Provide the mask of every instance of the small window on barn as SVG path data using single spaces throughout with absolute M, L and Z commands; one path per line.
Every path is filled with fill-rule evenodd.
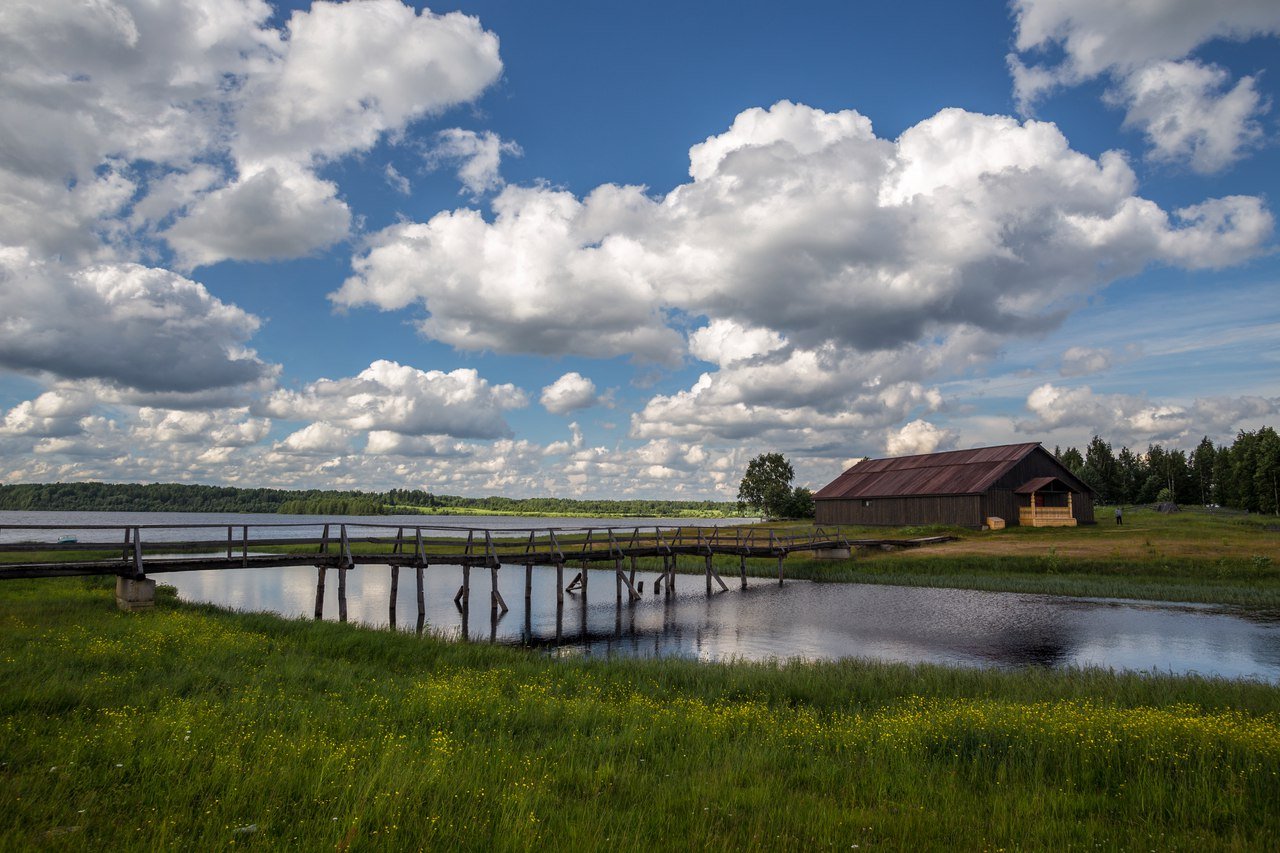
M 872 501 L 868 499 L 864 499 L 862 502 L 862 506 L 865 507 L 870 507 L 872 503 Z

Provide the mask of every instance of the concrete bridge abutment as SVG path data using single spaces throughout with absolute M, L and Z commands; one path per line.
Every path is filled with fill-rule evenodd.
M 123 611 L 132 612 L 154 609 L 157 583 L 154 579 L 118 576 L 115 595 L 118 608 Z

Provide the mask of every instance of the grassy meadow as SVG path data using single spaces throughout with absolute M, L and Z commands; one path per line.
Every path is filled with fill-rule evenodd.
M 1072 528 L 1036 528 L 1014 527 L 999 531 L 978 531 L 961 528 L 848 528 L 849 536 L 899 538 L 943 534 L 958 536 L 957 541 L 916 549 L 861 551 L 850 561 L 816 561 L 798 555 L 787 560 L 787 575 L 817 580 L 930 586 L 1069 595 L 1230 604 L 1271 610 L 1280 609 L 1280 517 L 1195 509 L 1168 514 L 1141 507 L 1126 507 L 1124 525 L 1114 525 L 1110 508 L 1099 508 L 1097 525 Z
M 1036 669 L 1006 672 L 859 663 L 710 665 L 678 661 L 554 659 L 514 650 L 187 605 L 165 594 L 152 613 L 119 614 L 105 579 L 62 579 L 0 583 L 0 796 L 5 804 L 0 849 L 619 849 L 996 849 L 1276 849 L 1280 835 L 1280 688 L 1255 683 Z

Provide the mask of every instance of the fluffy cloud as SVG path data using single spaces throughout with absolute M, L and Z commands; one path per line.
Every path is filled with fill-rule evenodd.
M 278 158 L 330 158 L 371 147 L 384 132 L 398 130 L 414 120 L 473 99 L 499 78 L 502 68 L 496 36 L 482 29 L 477 19 L 456 12 L 438 16 L 427 10 L 419 12 L 398 0 L 364 0 L 358 3 L 314 2 L 308 11 L 293 11 L 271 62 L 253 72 L 244 87 L 240 134 L 233 146 L 239 159 L 256 162 Z
M 1140 395 L 1114 394 L 1097 394 L 1088 386 L 1066 388 L 1045 384 L 1030 392 L 1025 405 L 1035 419 L 1017 424 L 1019 431 L 1033 433 L 1074 428 L 1105 436 L 1114 443 L 1133 444 L 1141 441 L 1190 442 L 1205 434 L 1225 439 L 1244 422 L 1275 415 L 1280 409 L 1280 399 L 1253 396 L 1201 398 L 1188 403 L 1153 402 Z
M 694 357 L 722 366 L 728 366 L 741 361 L 776 351 L 786 344 L 785 338 L 776 332 L 766 328 L 748 328 L 729 320 L 716 319 L 689 335 L 689 351 Z
M 268 434 L 271 424 L 268 418 L 249 418 L 249 409 L 245 407 L 235 409 L 190 411 L 142 407 L 137 410 L 136 423 L 131 432 L 133 438 L 149 444 L 198 444 L 206 447 L 235 448 L 252 446 L 263 440 Z
M 350 452 L 353 435 L 350 431 L 324 422 L 315 422 L 289 435 L 277 445 L 276 449 L 292 453 L 307 454 L 342 454 Z
M 885 451 L 890 456 L 901 456 L 931 453 L 940 448 L 946 449 L 954 445 L 956 436 L 953 431 L 940 428 L 920 418 L 905 424 L 902 428 L 888 432 L 885 444 Z
M 550 385 L 543 388 L 540 399 L 541 404 L 550 412 L 557 414 L 565 414 L 571 411 L 596 405 L 600 400 L 593 382 L 589 379 L 576 372 L 570 372 L 563 375 Z
M 65 437 L 81 432 L 81 419 L 89 414 L 94 401 L 92 395 L 73 389 L 55 389 L 41 394 L 33 400 L 24 401 L 9 411 L 0 425 L 0 434 L 45 437 Z
M 1221 171 L 1261 141 L 1263 133 L 1257 117 L 1267 110 L 1266 103 L 1255 87 L 1255 78 L 1247 76 L 1230 86 L 1230 75 L 1225 69 L 1192 61 L 1156 63 L 1127 75 L 1107 97 L 1110 102 L 1127 107 L 1125 126 L 1141 131 L 1147 137 L 1152 160 L 1189 163 L 1194 171 L 1206 174 Z
M 424 334 L 460 349 L 549 354 L 575 352 L 602 358 L 625 354 L 647 360 L 674 364 L 684 347 L 680 335 L 665 325 L 656 286 L 636 266 L 643 254 L 632 239 L 604 237 L 632 206 L 650 204 L 635 188 L 603 187 L 584 203 L 564 191 L 509 186 L 494 199 L 495 221 L 490 225 L 478 211 L 466 209 L 440 213 L 426 223 L 400 223 L 371 236 L 369 252 L 354 261 L 355 274 L 331 297 L 338 306 L 374 305 L 384 310 L 400 309 L 421 300 L 431 313 L 419 325 Z M 603 239 L 599 247 L 583 247 L 593 237 Z
M 1064 352 L 1061 360 L 1060 371 L 1061 375 L 1070 377 L 1102 372 L 1110 367 L 1112 363 L 1112 353 L 1108 350 L 1076 346 L 1072 346 Z
M 466 438 L 494 438 L 512 434 L 502 412 L 527 405 L 527 394 L 510 384 L 492 385 L 471 369 L 459 369 L 451 372 L 427 371 L 381 359 L 353 378 L 334 380 L 320 379 L 300 391 L 279 390 L 267 401 L 266 410 L 275 417 L 292 420 L 314 420 L 356 431 L 386 431 L 409 436 L 443 435 Z
M 1218 172 L 1239 158 L 1261 135 L 1256 119 L 1268 106 L 1256 90 L 1254 77 L 1246 77 L 1231 86 L 1229 72 L 1222 68 L 1184 59 L 1200 46 L 1216 39 L 1243 40 L 1280 33 L 1280 7 L 1268 0 L 1236 0 L 1207 4 L 1192 0 L 1152 3 L 1073 2 L 1069 0 L 1014 0 L 1017 23 L 1016 49 L 1023 55 L 1059 47 L 1063 57 L 1055 64 L 1027 65 L 1019 55 L 1009 56 L 1017 97 L 1025 112 L 1044 94 L 1061 86 L 1073 86 L 1105 75 L 1114 83 L 1107 100 L 1126 109 L 1126 125 L 1140 130 L 1149 138 L 1153 159 L 1186 161 L 1198 172 Z
M 240 179 L 199 199 L 184 217 L 166 231 L 165 236 L 186 268 L 212 264 L 227 259 L 266 261 L 303 256 L 345 238 L 350 225 L 351 215 L 347 205 L 336 197 L 338 187 L 331 182 L 319 180 L 309 171 L 287 167 L 272 167 Z
M 399 223 L 373 236 L 369 250 L 355 261 L 355 273 L 332 298 L 341 306 L 371 305 L 393 311 L 420 301 L 430 315 L 420 323 L 424 334 L 463 349 L 611 356 L 624 353 L 667 362 L 677 350 L 667 313 L 702 315 L 722 324 L 694 334 L 689 344 L 708 356 L 732 324 L 759 337 L 749 347 L 772 346 L 780 337 L 810 350 L 829 342 L 866 351 L 892 348 L 966 328 L 1004 335 L 1048 329 L 1081 297 L 1156 262 L 1195 267 L 1228 265 L 1257 254 L 1272 229 L 1272 216 L 1254 196 L 1213 199 L 1170 214 L 1135 193 L 1136 177 L 1121 155 L 1110 151 L 1096 159 L 1072 150 L 1055 125 L 945 110 L 890 141 L 876 138 L 865 118 L 851 111 L 832 114 L 782 101 L 768 110 L 747 110 L 729 130 L 691 149 L 691 181 L 654 200 L 635 187 L 604 185 L 580 200 L 560 189 L 508 187 L 494 199 L 492 223 L 472 209 L 441 213 L 425 223 Z
M 436 168 L 443 164 L 452 163 L 457 165 L 457 176 L 465 191 L 477 197 L 486 192 L 500 188 L 504 184 L 500 174 L 501 159 L 504 154 L 519 156 L 522 152 L 518 144 L 502 140 L 498 135 L 488 131 L 482 133 L 456 128 L 438 132 L 436 145 L 427 152 L 427 163 L 430 168 Z
M 212 263 L 225 258 L 258 260 L 303 255 L 346 236 L 351 216 L 331 185 L 312 171 L 323 162 L 371 147 L 382 135 L 401 131 L 410 123 L 476 97 L 502 73 L 497 38 L 469 16 L 415 11 L 397 0 L 312 4 L 309 10 L 293 12 L 282 30 L 268 25 L 273 9 L 261 0 L 180 0 L 159 4 L 125 0 L 92 3 L 17 1 L 0 8 L 0 108 L 7 117 L 0 138 L 0 238 L 70 262 L 133 252 L 133 243 L 177 215 L 179 224 L 163 229 L 188 264 Z
M 31 259 L 23 249 L 0 249 L 0 368 L 74 379 L 92 378 L 145 392 L 191 393 L 255 383 L 273 371 L 244 346 L 260 325 L 258 318 L 211 296 L 203 286 L 168 271 L 131 264 L 102 264 L 72 271 Z

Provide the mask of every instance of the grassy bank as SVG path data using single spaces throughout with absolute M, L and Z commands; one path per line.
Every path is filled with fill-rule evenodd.
M 104 582 L 70 579 L 0 584 L 0 794 L 6 802 L 0 849 L 258 848 L 340 849 L 574 849 L 891 847 L 916 848 L 1275 848 L 1280 831 L 1280 689 L 1249 683 L 1034 670 L 1016 673 L 862 664 L 710 666 L 676 661 L 558 661 L 518 651 L 182 605 L 165 596 L 151 614 L 117 614 Z
M 865 529 L 850 532 L 873 537 L 906 537 L 944 533 L 959 537 L 957 541 L 918 549 L 862 551 L 849 561 L 787 560 L 787 575 L 818 580 L 931 586 L 1086 596 L 1232 604 L 1267 609 L 1280 609 L 1280 518 L 1194 509 L 1167 515 L 1143 508 L 1127 508 L 1124 526 L 1113 525 L 1109 511 L 1099 510 L 1104 523 L 1078 528 L 1008 528 L 1002 531 L 977 531 L 951 528 Z

